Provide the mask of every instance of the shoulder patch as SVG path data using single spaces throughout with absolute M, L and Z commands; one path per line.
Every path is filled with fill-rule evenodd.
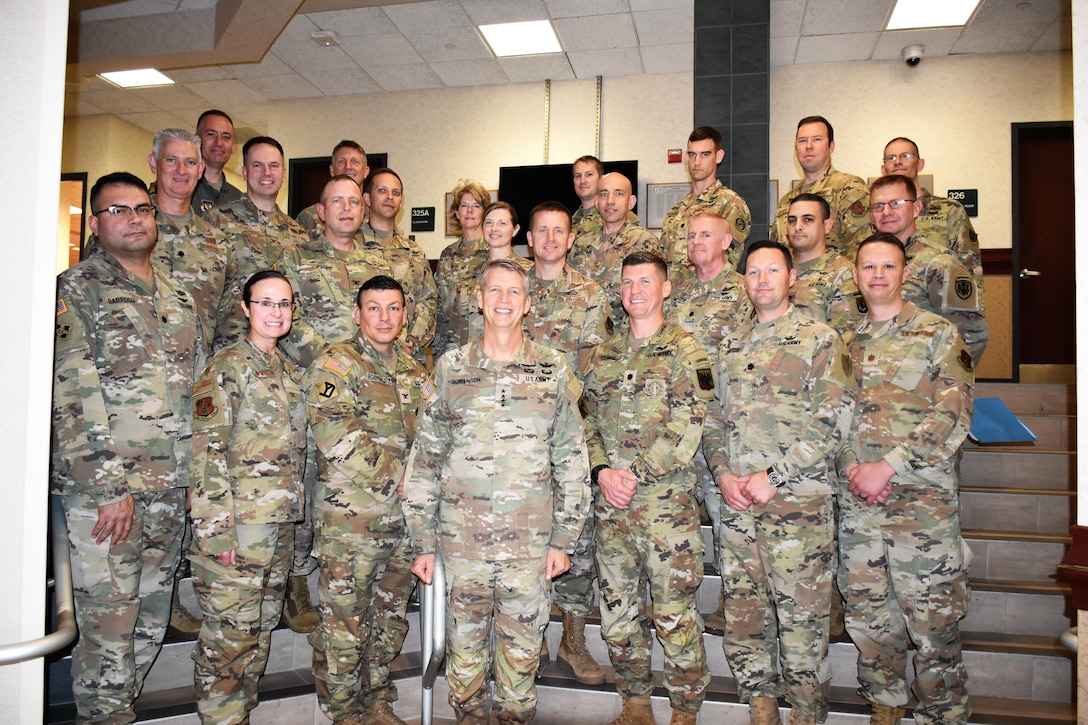
M 747 228 L 747 224 L 743 217 L 738 216 L 735 220 L 734 224 L 738 231 L 743 231 Z
M 429 401 L 435 392 L 435 388 L 429 375 L 424 375 L 421 381 L 420 386 L 421 395 L 425 401 Z
M 701 390 L 710 391 L 715 389 L 713 374 L 709 367 L 703 367 L 696 370 L 698 382 Z
M 323 369 L 329 370 L 341 376 L 342 377 L 347 375 L 350 370 L 349 366 L 337 358 L 329 358 L 322 366 Z
M 56 317 L 66 313 L 68 310 L 66 303 L 63 299 L 58 299 L 56 305 Z
M 957 359 L 961 366 L 968 372 L 974 372 L 973 361 L 969 352 L 966 349 L 962 349 Z
M 961 276 L 956 278 L 954 285 L 956 295 L 962 300 L 970 299 L 974 293 L 974 282 L 972 278 L 968 276 Z
M 853 202 L 850 208 L 850 212 L 853 216 L 858 217 L 865 215 L 868 211 L 866 205 L 860 200 Z
M 325 400 L 330 400 L 337 396 L 337 389 L 335 384 L 329 379 L 325 379 L 324 381 L 315 387 L 316 394 L 321 398 Z
M 198 398 L 194 398 L 194 413 L 195 417 L 201 420 L 207 420 L 215 416 L 217 410 L 215 406 L 211 395 L 209 394 Z
M 842 366 L 844 371 L 849 375 L 853 375 L 853 368 L 852 359 L 849 354 L 844 352 L 841 357 Z
M 863 315 L 867 314 L 869 310 L 865 301 L 863 297 L 860 292 L 855 294 L 855 300 L 856 308 L 858 313 Z

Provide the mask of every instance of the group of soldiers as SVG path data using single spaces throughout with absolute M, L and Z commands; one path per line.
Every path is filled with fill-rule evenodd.
M 233 124 L 217 109 L 200 116 L 196 134 L 169 128 L 155 135 L 150 161 L 154 190 L 124 171 L 101 177 L 90 192 L 92 238 L 85 259 L 58 277 L 52 485 L 68 521 L 80 637 L 72 656 L 78 722 L 132 722 L 136 699 L 170 622 L 186 626 L 177 594 L 179 562 L 187 558 L 201 612 L 193 655 L 196 704 L 202 723 L 248 723 L 278 619 L 310 635 L 318 702 L 337 725 L 400 724 L 390 666 L 403 644 L 414 581 L 431 582 L 439 553 L 447 575 L 447 680 L 458 723 L 529 722 L 536 711 L 535 679 L 551 660 L 545 636 L 553 599 L 563 618 L 557 664 L 588 685 L 607 678 L 586 645 L 586 619 L 597 611 L 623 710 L 612 725 L 652 725 L 651 641 L 661 642 L 673 725 L 694 724 L 709 682 L 703 631 L 718 634 L 752 723 L 779 724 L 778 697 L 790 704 L 790 725 L 822 722 L 828 714 L 830 612 L 841 592 L 847 630 L 859 650 L 858 679 L 877 725 L 894 725 L 905 714 L 908 646 L 915 646 L 914 717 L 918 723 L 965 723 L 970 713 L 957 626 L 966 612 L 968 551 L 959 529 L 955 463 L 971 419 L 973 372 L 987 341 L 978 241 L 961 206 L 923 193 L 916 181 L 924 162 L 908 138 L 889 141 L 874 184 L 832 169 L 833 129 L 826 119 L 811 116 L 798 123 L 796 152 L 805 180 L 780 200 L 769 240 L 749 241 L 749 207 L 715 177 L 725 152 L 716 129 L 696 127 L 686 145 L 691 192 L 666 215 L 660 238 L 639 225 L 631 181 L 586 155 L 572 165 L 579 210 L 544 201 L 525 220 L 532 260 L 514 254 L 517 212 L 471 180 L 458 183 L 448 213 L 461 236 L 442 253 L 434 276 L 422 250 L 397 227 L 404 187 L 393 169 L 369 169 L 363 147 L 347 139 L 335 147 L 320 202 L 291 219 L 275 203 L 284 179 L 284 150 L 272 137 L 254 137 L 242 147 L 244 194 L 222 175 L 233 151 Z M 705 624 L 695 602 L 704 573 L 700 504 L 711 522 L 722 597 Z M 318 569 L 318 608 L 312 606 L 307 575 Z

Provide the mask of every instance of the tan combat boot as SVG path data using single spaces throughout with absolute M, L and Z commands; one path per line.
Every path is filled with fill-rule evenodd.
M 182 584 L 178 580 L 175 584 L 172 599 L 169 626 L 177 635 L 187 637 L 194 637 L 199 634 L 202 624 L 202 620 L 194 616 L 180 603 L 178 588 Z
M 585 618 L 564 612 L 562 637 L 557 656 L 557 664 L 563 669 L 573 673 L 576 680 L 582 684 L 595 685 L 603 684 L 605 680 L 604 672 L 588 651 L 585 636 Z
M 319 622 L 318 615 L 311 602 L 309 587 L 306 577 L 293 575 L 288 578 L 287 590 L 283 608 L 283 618 L 291 629 L 298 633 L 309 633 L 315 630 Z
M 538 679 L 542 677 L 546 668 L 550 662 L 550 654 L 546 631 L 542 637 L 539 653 L 539 662 L 536 677 Z
M 719 636 L 724 636 L 726 623 L 724 611 L 725 603 L 724 592 L 719 593 L 719 601 L 716 611 L 705 618 L 704 631 L 709 634 Z
M 390 703 L 384 700 L 377 700 L 367 705 L 364 710 L 364 714 L 361 721 L 364 725 L 407 725 L 404 721 L 395 714 Z
M 656 725 L 653 714 L 650 696 L 642 698 L 623 698 L 623 709 L 621 715 L 609 725 Z
M 873 704 L 870 725 L 899 725 L 901 718 L 905 716 L 905 710 L 901 708 L 880 704 Z
M 836 588 L 834 588 L 831 595 L 831 606 L 829 622 L 829 635 L 832 640 L 842 637 L 845 632 L 845 616 L 843 599 Z
M 671 716 L 670 725 L 696 725 L 697 717 L 697 713 L 679 710 L 674 708 Z
M 777 700 L 773 697 L 756 697 L 749 702 L 749 709 L 750 725 L 781 725 Z
M 799 712 L 795 709 L 792 709 L 790 714 L 789 725 L 816 725 L 816 720 L 814 715 L 806 715 Z

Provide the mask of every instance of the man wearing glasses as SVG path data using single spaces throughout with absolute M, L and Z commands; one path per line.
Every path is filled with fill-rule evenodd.
M 875 230 L 896 236 L 906 248 L 909 276 L 903 287 L 903 297 L 920 308 L 940 315 L 955 324 L 966 344 L 976 367 L 988 342 L 989 330 L 983 311 L 979 289 L 971 272 L 951 253 L 931 243 L 919 233 L 915 221 L 922 209 L 922 202 L 917 199 L 913 181 L 907 176 L 895 174 L 879 177 L 870 188 L 869 208 Z
M 79 721 L 133 722 L 133 704 L 160 648 L 170 614 L 171 592 L 181 546 L 191 430 L 190 398 L 193 379 L 205 362 L 196 312 L 190 295 L 152 265 L 151 254 L 157 238 L 155 211 L 143 182 L 129 173 L 119 172 L 100 177 L 91 190 L 89 224 L 96 242 L 85 260 L 59 275 L 55 335 L 51 490 L 64 510 L 68 527 L 79 639 L 72 653 L 73 694 Z

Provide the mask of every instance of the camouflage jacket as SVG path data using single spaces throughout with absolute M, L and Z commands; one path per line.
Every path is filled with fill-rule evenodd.
M 249 340 L 244 338 L 213 356 L 193 389 L 193 451 L 190 465 L 191 513 L 194 524 L 194 543 L 203 554 L 214 555 L 239 547 L 236 525 L 301 522 L 304 504 L 302 482 L 306 459 L 306 418 L 298 370 L 277 351 L 270 355 L 256 348 Z
M 211 213 L 218 207 L 234 201 L 242 197 L 242 191 L 233 185 L 224 177 L 218 191 L 202 176 L 195 189 L 191 204 L 193 212 L 208 220 Z
M 717 370 L 717 402 L 709 408 L 703 440 L 704 452 L 716 481 L 724 474 L 747 475 L 773 467 L 786 479 L 789 492 L 798 495 L 829 495 L 833 493 L 828 465 L 846 438 L 854 408 L 855 388 L 850 359 L 838 334 L 826 324 L 807 317 L 791 306 L 780 318 L 763 324 L 753 318 L 723 340 Z
M 697 214 L 709 212 L 728 220 L 733 240 L 727 252 L 727 262 L 734 270 L 738 267 L 742 250 L 750 232 L 751 216 L 747 203 L 734 191 L 723 185 L 720 180 L 716 180 L 696 198 L 691 192 L 670 209 L 662 222 L 661 243 L 670 267 L 670 276 L 674 281 L 684 277 L 694 276 L 695 272 L 687 257 L 687 230 L 690 220 Z
M 150 284 L 134 276 L 98 247 L 86 259 L 58 276 L 52 412 L 52 492 L 60 494 L 89 494 L 97 504 L 114 503 L 131 493 L 157 491 L 188 485 L 188 461 L 191 439 L 191 389 L 196 373 L 205 361 L 198 317 L 188 294 L 158 271 Z
M 729 263 L 713 280 L 703 283 L 694 274 L 678 283 L 674 283 L 672 292 L 665 302 L 665 314 L 667 319 L 679 328 L 692 335 L 702 344 L 712 361 L 717 361 L 719 344 L 723 338 L 752 316 L 752 307 L 746 292 L 744 280 Z
M 957 201 L 943 197 L 936 197 L 924 189 L 919 199 L 923 204 L 923 212 L 916 220 L 917 234 L 936 246 L 945 246 L 973 275 L 981 294 L 984 282 L 980 248 L 977 235 L 963 206 Z
M 678 487 L 693 494 L 696 482 L 693 460 L 700 444 L 707 406 L 714 396 L 712 364 L 702 345 L 692 336 L 667 322 L 638 348 L 632 348 L 627 331 L 617 332 L 599 346 L 586 381 L 584 398 L 587 436 L 591 465 L 631 471 L 640 480 L 636 498 L 660 496 L 661 487 Z
M 526 338 L 518 355 L 509 362 L 495 363 L 484 355 L 479 338 L 440 357 L 435 368 L 435 393 L 421 418 L 405 475 L 405 517 L 416 554 L 432 553 L 438 548 L 444 555 L 479 560 L 543 559 L 549 548 L 571 553 L 586 519 L 589 502 L 589 475 L 584 430 L 578 407 L 581 385 L 561 354 Z
M 386 268 L 384 272 L 401 283 L 407 294 L 408 322 L 405 335 L 416 343 L 417 359 L 431 343 L 435 335 L 438 304 L 438 290 L 426 256 L 417 243 L 403 236 L 399 229 L 391 233 L 375 231 L 369 223 L 364 223 L 360 231 L 367 249 L 382 256 L 385 261 Z
M 886 322 L 874 324 L 867 320 L 843 336 L 851 356 L 859 394 L 847 444 L 839 457 L 840 470 L 854 462 L 887 461 L 896 472 L 892 484 L 915 484 L 955 488 L 956 482 L 954 459 L 970 428 L 973 409 L 974 372 L 971 358 L 953 325 L 940 316 L 921 310 L 908 301 L 899 314 Z
M 612 331 L 610 308 L 605 294 L 596 283 L 568 266 L 564 266 L 562 274 L 553 281 L 540 280 L 532 266 L 528 272 L 528 284 L 532 306 L 523 321 L 524 330 L 531 339 L 563 354 L 579 379 L 583 382 L 596 348 Z
M 242 285 L 256 272 L 274 268 L 283 255 L 285 250 L 308 241 L 310 237 L 304 229 L 277 207 L 270 213 L 257 208 L 246 195 L 221 207 L 208 215 L 210 222 L 228 234 L 235 247 L 240 278 Z
M 315 540 L 319 551 L 334 539 L 358 537 L 400 537 L 405 535 L 403 514 L 397 490 L 416 428 L 416 421 L 433 389 L 425 370 L 396 343 L 395 358 L 391 365 L 365 338 L 357 336 L 323 349 L 304 378 L 307 414 L 317 449 L 317 480 L 314 496 Z
M 567 256 L 567 265 L 595 281 L 607 294 L 611 308 L 611 320 L 618 326 L 625 323 L 627 317 L 620 299 L 620 290 L 622 275 L 622 261 L 628 255 L 637 251 L 650 251 L 663 255 L 663 250 L 659 241 L 651 232 L 628 221 L 613 235 L 604 235 L 602 227 L 597 227 L 595 235 L 587 231 L 585 226 L 580 229 Z
M 808 262 L 795 264 L 797 279 L 790 293 L 790 301 L 802 314 L 829 325 L 839 332 L 855 325 L 865 316 L 866 308 L 857 304 L 860 297 L 853 279 L 853 264 L 842 255 L 829 247 L 822 255 Z
M 820 179 L 811 183 L 803 183 L 789 191 L 780 198 L 770 232 L 770 239 L 787 243 L 789 238 L 787 223 L 790 200 L 797 195 L 805 192 L 818 194 L 830 204 L 833 226 L 827 240 L 828 246 L 838 251 L 852 261 L 856 255 L 856 249 L 869 229 L 869 191 L 867 183 L 859 177 L 839 171 L 829 166 L 828 172 Z

